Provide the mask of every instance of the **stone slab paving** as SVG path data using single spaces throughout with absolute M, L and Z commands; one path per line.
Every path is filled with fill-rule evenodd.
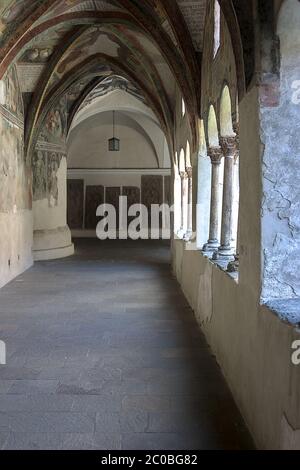
M 0 449 L 143 449 L 147 450 L 252 449 L 253 444 L 215 360 L 177 283 L 171 275 L 169 246 L 164 242 L 150 242 L 76 240 L 76 256 L 62 260 L 38 263 L 0 291 L 0 339 L 5 341 L 7 346 L 7 366 L 0 366 Z

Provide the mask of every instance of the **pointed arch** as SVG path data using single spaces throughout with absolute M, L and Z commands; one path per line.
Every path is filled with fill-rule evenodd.
M 208 142 L 209 146 L 213 147 L 215 146 L 219 146 L 219 135 L 217 121 L 215 109 L 213 105 L 211 105 L 209 109 L 208 120 L 207 126 Z
M 229 136 L 234 134 L 232 119 L 232 106 L 231 97 L 228 85 L 224 85 L 221 96 L 220 105 L 220 132 L 221 136 Z

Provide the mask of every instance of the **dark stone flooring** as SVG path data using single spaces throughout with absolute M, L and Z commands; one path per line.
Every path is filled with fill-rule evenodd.
M 77 240 L 77 252 L 74 257 L 63 260 L 39 263 L 0 291 L 0 339 L 5 341 L 7 346 L 7 366 L 0 366 L 0 449 L 168 449 L 250 449 L 253 445 L 220 371 L 170 270 L 168 245 L 158 242 L 150 242 Z

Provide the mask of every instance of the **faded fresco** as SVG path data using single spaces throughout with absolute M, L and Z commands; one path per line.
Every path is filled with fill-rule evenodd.
M 23 137 L 24 131 L 22 98 L 19 89 L 17 77 L 15 69 L 11 68 L 4 78 L 0 82 L 0 185 L 0 212 L 15 212 L 20 209 L 26 209 L 31 207 L 31 173 L 30 168 L 26 163 L 24 156 L 24 150 Z
M 59 169 L 62 156 L 60 154 L 52 152 L 53 153 L 48 154 L 47 179 L 48 185 L 48 198 L 49 206 L 52 207 L 56 206 L 58 202 L 58 179 L 57 174 Z
M 34 201 L 48 199 L 49 207 L 54 207 L 58 205 L 58 173 L 62 159 L 64 155 L 60 152 L 56 152 L 45 150 L 37 149 L 34 154 L 32 163 L 33 173 L 33 197 Z
M 65 148 L 67 125 L 66 99 L 65 95 L 47 114 L 42 127 L 32 161 L 33 177 L 33 197 L 34 201 L 48 199 L 49 208 L 58 206 L 58 173 L 62 158 L 66 156 Z
M 54 144 L 58 144 L 65 143 L 66 133 L 67 129 L 66 96 L 64 96 L 48 113 L 45 119 L 43 127 L 40 133 L 39 140 L 40 141 L 48 142 Z
M 9 0 L 1 0 L 0 9 L 0 45 L 4 43 L 7 38 L 13 31 L 17 29 L 19 25 L 23 22 L 36 7 L 43 3 L 43 0 L 17 0 L 13 1 Z
M 46 170 L 47 166 L 47 152 L 41 150 L 37 150 L 34 155 L 33 160 L 33 196 L 34 200 L 41 200 L 45 198 L 47 194 L 47 174 Z

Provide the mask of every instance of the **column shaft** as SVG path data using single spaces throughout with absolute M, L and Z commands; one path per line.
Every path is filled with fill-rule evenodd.
M 232 241 L 234 217 L 233 219 L 234 205 L 234 162 L 237 149 L 236 136 L 221 137 L 221 144 L 225 158 L 224 169 L 223 203 L 222 210 L 221 246 L 219 249 L 219 256 L 232 259 L 234 254 L 234 249 Z
M 208 243 L 204 246 L 203 251 L 212 251 L 216 250 L 219 246 L 219 214 L 221 201 L 221 197 L 219 185 L 220 183 L 221 165 L 221 161 L 223 156 L 221 147 L 210 147 L 208 150 L 208 156 L 210 157 L 212 165 L 212 173 L 211 196 L 210 221 L 210 227 L 209 238 Z

